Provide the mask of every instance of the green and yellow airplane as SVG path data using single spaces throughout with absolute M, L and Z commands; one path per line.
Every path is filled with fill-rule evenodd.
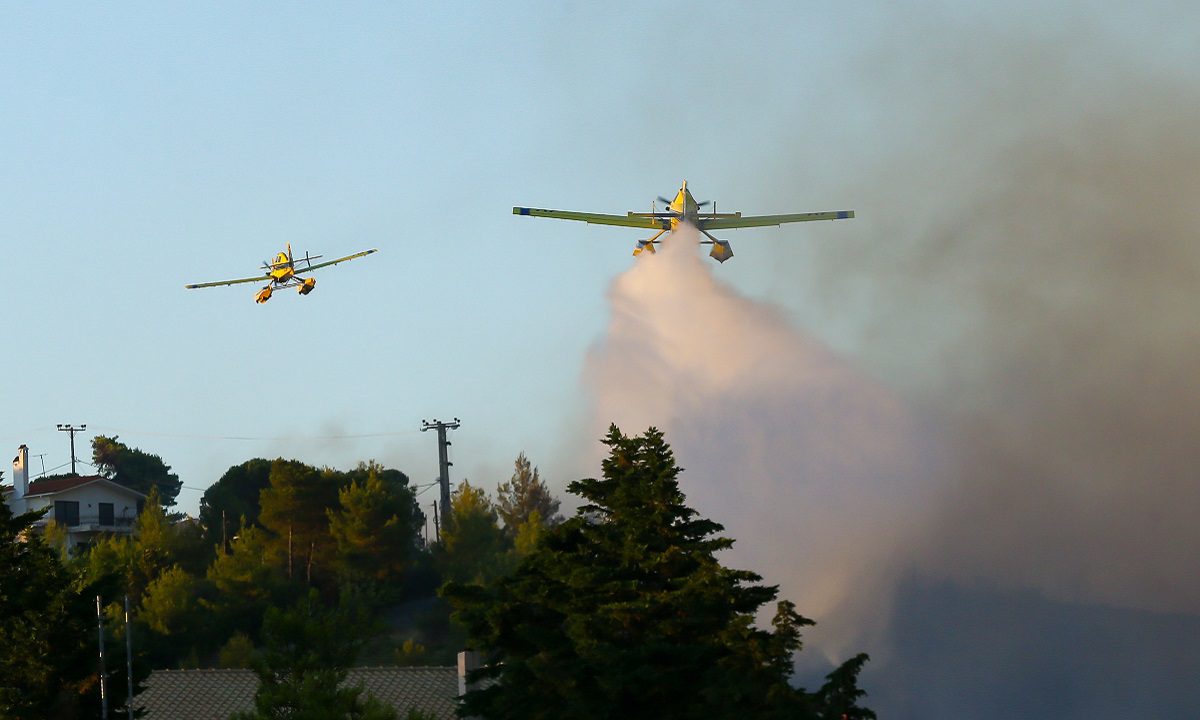
M 374 253 L 376 249 L 366 250 L 333 260 L 315 264 L 311 263 L 322 256 L 310 256 L 306 253 L 303 258 L 293 259 L 289 242 L 285 252 L 278 253 L 274 262 L 263 262 L 264 273 L 252 277 L 184 285 L 186 289 L 190 289 L 266 281 L 267 283 L 255 296 L 256 303 L 263 304 L 270 299 L 274 290 L 297 287 L 300 295 L 308 295 L 315 287 L 316 279 L 311 277 L 302 278 L 298 276 L 316 269 L 333 265 Z
M 701 243 L 713 245 L 710 256 L 722 263 L 734 256 L 729 242 L 714 237 L 709 231 L 734 228 L 776 226 L 786 223 L 820 220 L 833 220 L 854 218 L 854 211 L 842 211 L 756 216 L 744 216 L 740 213 L 716 213 L 715 202 L 697 202 L 689 191 L 685 180 L 672 201 L 659 196 L 658 201 L 666 204 L 666 208 L 659 213 L 652 204 L 650 213 L 630 211 L 625 216 L 521 207 L 513 207 L 513 214 L 581 221 L 589 223 L 653 229 L 659 230 L 650 239 L 638 241 L 633 253 L 636 257 L 644 251 L 653 253 L 655 244 L 664 233 L 676 229 L 681 222 L 691 225 L 709 239 Z M 709 204 L 713 206 L 712 212 L 702 212 L 701 208 Z

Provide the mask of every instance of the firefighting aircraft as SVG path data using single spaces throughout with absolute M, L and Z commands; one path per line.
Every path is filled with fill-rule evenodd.
M 650 239 L 638 241 L 633 253 L 636 257 L 644 251 L 653 253 L 655 244 L 664 233 L 676 229 L 681 222 L 691 225 L 709 239 L 700 242 L 713 245 L 710 256 L 722 263 L 734 256 L 729 242 L 714 237 L 709 231 L 716 230 L 749 227 L 776 226 L 786 223 L 821 220 L 833 220 L 854 218 L 854 211 L 842 211 L 756 216 L 744 216 L 740 213 L 717 213 L 715 202 L 707 201 L 698 203 L 689 191 L 685 180 L 672 201 L 658 196 L 658 201 L 667 205 L 662 212 L 656 211 L 653 202 L 650 213 L 629 211 L 625 216 L 521 207 L 513 207 L 513 214 L 581 221 L 593 224 L 615 225 L 659 230 Z M 712 212 L 701 212 L 702 207 L 713 205 Z
M 373 248 L 333 260 L 315 264 L 311 261 L 323 256 L 310 256 L 306 253 L 303 258 L 293 259 L 290 243 L 288 242 L 286 252 L 277 253 L 274 262 L 264 262 L 263 267 L 266 272 L 253 277 L 209 282 L 185 285 L 187 289 L 210 287 L 262 281 L 268 282 L 255 296 L 256 303 L 266 303 L 271 297 L 274 290 L 296 287 L 300 295 L 308 295 L 315 287 L 316 279 L 311 277 L 301 278 L 300 274 L 368 255 L 378 251 Z

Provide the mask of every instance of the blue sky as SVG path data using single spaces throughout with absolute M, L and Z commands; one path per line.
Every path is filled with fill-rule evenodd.
M 803 135 L 814 103 L 829 109 L 838 64 L 865 28 L 833 4 L 803 8 L 787 3 L 732 10 L 724 4 L 556 4 L 205 4 L 6 6 L 0 92 L 5 162 L 2 220 L 10 269 L 0 297 L 12 333 L 0 373 L 9 379 L 0 434 L 12 447 L 25 442 L 50 468 L 68 461 L 67 438 L 54 432 L 55 423 L 80 423 L 162 456 L 190 488 L 203 488 L 245 457 L 281 454 L 339 467 L 370 457 L 397 464 L 419 481 L 436 475 L 434 436 L 417 432 L 421 418 L 459 416 L 464 427 L 453 435 L 456 473 L 491 485 L 507 476 L 512 459 L 522 449 L 541 465 L 569 468 L 560 448 L 582 405 L 580 359 L 606 323 L 605 288 L 628 264 L 637 232 L 514 218 L 513 204 L 617 212 L 641 209 L 688 177 L 698 195 L 747 212 L 805 211 L 852 205 L 846 194 L 822 190 L 819 170 L 837 159 L 838 143 L 811 137 L 825 157 L 798 171 L 811 193 L 739 193 L 740 179 L 779 171 L 778 134 Z M 378 246 L 379 255 L 321 273 L 317 293 L 256 306 L 247 287 L 184 292 L 183 283 L 249 275 L 284 244 L 328 256 Z M 752 293 L 767 293 L 771 245 L 756 239 L 728 268 L 728 277 Z M 771 242 L 788 234 L 768 229 L 752 233 Z M 188 490 L 179 500 L 193 510 L 200 492 Z

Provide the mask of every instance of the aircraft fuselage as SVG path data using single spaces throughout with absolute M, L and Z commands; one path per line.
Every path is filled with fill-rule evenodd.
M 278 253 L 275 260 L 271 265 L 268 275 L 273 283 L 280 284 L 286 283 L 294 277 L 295 271 L 294 264 L 291 257 L 291 251 L 290 244 L 288 242 L 287 251 Z
M 699 205 L 687 188 L 686 179 L 669 206 L 670 211 L 675 215 L 671 218 L 671 231 L 675 230 L 680 222 L 684 222 L 699 228 Z

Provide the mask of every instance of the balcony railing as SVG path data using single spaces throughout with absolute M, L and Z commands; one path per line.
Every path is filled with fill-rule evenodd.
M 69 525 L 59 522 L 59 526 L 64 524 L 68 531 L 75 532 L 98 531 L 123 532 L 131 530 L 135 519 L 130 517 L 117 517 L 108 522 L 102 523 L 98 514 L 91 515 L 81 515 L 77 523 Z M 52 513 L 36 524 L 45 525 L 47 521 L 54 520 Z

